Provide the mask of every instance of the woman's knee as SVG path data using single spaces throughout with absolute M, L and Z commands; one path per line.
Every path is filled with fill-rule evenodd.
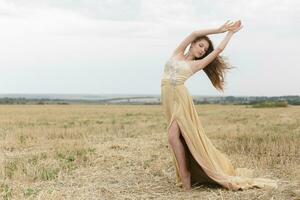
M 171 142 L 171 144 L 175 141 L 181 139 L 179 138 L 180 136 L 180 130 L 177 122 L 174 120 L 171 125 L 168 132 L 168 140 L 170 144 Z

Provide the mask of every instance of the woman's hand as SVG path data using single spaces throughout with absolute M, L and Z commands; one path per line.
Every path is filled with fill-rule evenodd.
M 241 26 L 241 20 L 236 21 L 234 22 L 230 22 L 229 24 L 229 20 L 227 21 L 226 22 L 226 23 L 221 26 L 222 27 L 217 28 L 217 30 L 219 33 L 223 33 L 227 31 L 233 33 L 234 33 L 241 29 L 244 26 Z
M 228 28 L 228 32 L 233 33 L 231 34 L 235 33 L 240 30 L 243 26 L 241 24 L 241 20 L 239 20 L 235 22 L 232 26 Z
M 235 24 L 232 22 L 229 23 L 229 20 L 224 23 L 226 24 L 224 24 L 218 28 L 217 29 L 218 33 L 223 33 L 229 30 L 229 28 L 230 28 Z

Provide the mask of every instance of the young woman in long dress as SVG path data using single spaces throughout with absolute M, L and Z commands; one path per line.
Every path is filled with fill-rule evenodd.
M 234 168 L 231 163 L 228 157 L 217 149 L 206 135 L 198 116 L 192 98 L 184 84 L 187 79 L 199 71 L 203 70 L 207 75 L 216 89 L 223 91 L 225 69 L 231 69 L 219 54 L 223 51 L 233 35 L 243 27 L 240 20 L 234 22 L 227 22 L 223 25 L 215 29 L 200 30 L 195 31 L 190 34 L 178 45 L 165 65 L 161 81 L 161 104 L 168 123 L 167 129 L 168 135 L 168 144 L 172 154 L 176 172 L 176 181 L 177 185 L 181 186 L 186 190 L 190 190 L 192 186 L 198 184 L 213 183 L 231 190 L 237 190 L 255 187 L 261 188 L 268 187 L 277 188 L 277 181 L 263 178 L 252 178 L 251 170 L 244 168 Z M 227 32 L 226 36 L 215 49 L 207 35 L 212 34 L 223 33 Z M 185 55 L 185 51 L 188 45 L 191 45 L 188 51 Z

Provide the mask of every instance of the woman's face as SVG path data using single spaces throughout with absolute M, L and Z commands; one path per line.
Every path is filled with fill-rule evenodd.
M 199 40 L 193 44 L 192 52 L 195 57 L 198 58 L 202 57 L 206 52 L 209 46 L 209 43 L 204 39 L 200 39 L 202 40 Z

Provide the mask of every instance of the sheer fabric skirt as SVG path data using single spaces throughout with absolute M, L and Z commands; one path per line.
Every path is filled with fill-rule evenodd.
M 262 188 L 266 187 L 277 188 L 277 181 L 263 178 L 253 178 L 253 170 L 242 168 L 235 169 L 230 160 L 226 155 L 218 150 L 206 135 L 194 105 L 193 100 L 184 84 L 173 85 L 169 80 L 163 79 L 161 82 L 161 105 L 168 124 L 167 129 L 167 133 L 169 133 L 169 129 L 173 121 L 175 119 L 179 126 L 181 134 L 181 138 L 186 150 L 186 160 L 188 168 L 191 173 L 191 181 L 192 185 L 210 183 L 217 184 L 231 190 L 245 189 L 255 187 Z M 182 185 L 181 179 L 179 173 L 179 166 L 174 152 L 169 143 L 168 145 L 172 156 L 176 171 L 176 185 Z

